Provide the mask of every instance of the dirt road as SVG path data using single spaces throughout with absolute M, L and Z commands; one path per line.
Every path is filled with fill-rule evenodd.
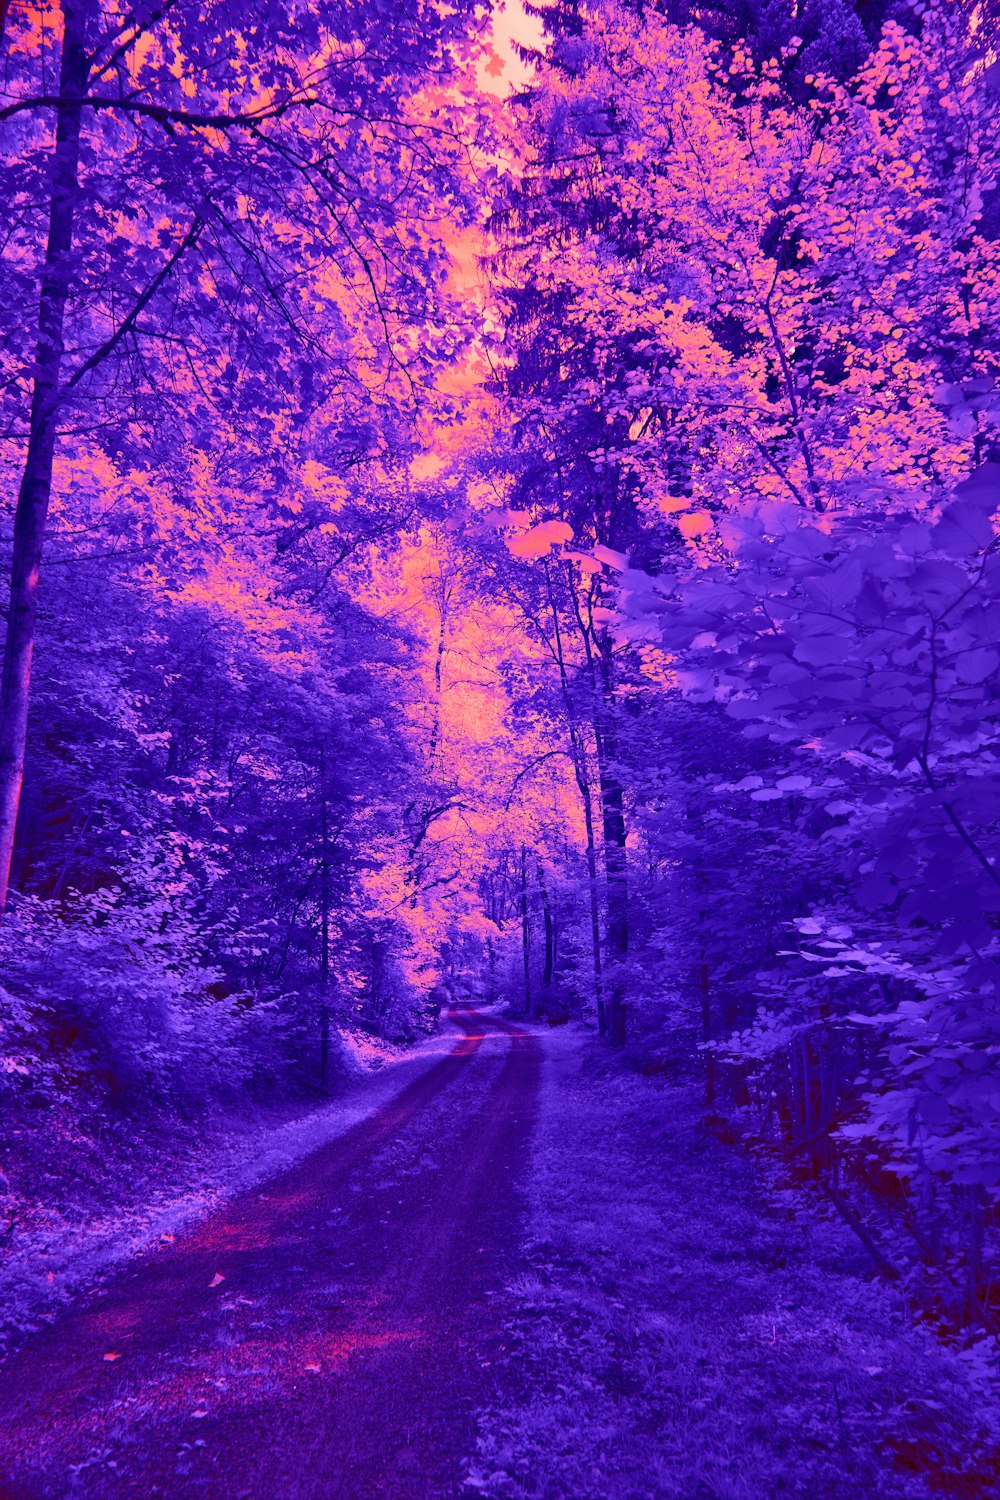
M 0 1498 L 41 1500 L 45 1497 L 237 1497 L 425 1500 L 462 1494 L 462 1463 L 472 1448 L 474 1411 L 491 1386 L 490 1368 L 501 1347 L 502 1287 L 517 1262 L 517 1173 L 523 1161 L 537 1089 L 538 1042 L 497 1019 L 454 1012 L 464 1035 L 451 1052 L 372 1117 L 268 1184 L 229 1205 L 183 1239 L 143 1258 L 110 1286 L 38 1336 L 0 1370 Z

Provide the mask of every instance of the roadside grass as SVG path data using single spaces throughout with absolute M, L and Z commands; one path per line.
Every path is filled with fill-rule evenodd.
M 874 1277 L 864 1252 L 841 1222 L 805 1212 L 797 1200 L 769 1191 L 747 1158 L 700 1128 L 701 1104 L 693 1083 L 640 1078 L 608 1063 L 583 1033 L 570 1028 L 549 1034 L 538 1130 L 527 1180 L 528 1222 L 525 1269 L 509 1287 L 509 1313 L 494 1402 L 480 1417 L 478 1445 L 466 1493 L 513 1500 L 755 1500 L 797 1496 L 810 1500 L 902 1500 L 939 1495 L 984 1500 L 999 1493 L 996 1392 L 979 1352 L 966 1358 L 908 1324 L 904 1300 Z
M 72 1299 L 160 1241 L 171 1240 L 236 1195 L 257 1185 L 364 1120 L 453 1047 L 455 1032 L 449 1027 L 418 1045 L 406 1048 L 348 1035 L 344 1070 L 333 1098 L 309 1105 L 300 1099 L 262 1106 L 246 1101 L 228 1110 L 220 1106 L 189 1117 L 150 1111 L 142 1118 L 101 1119 L 87 1130 L 68 1112 L 52 1109 L 22 1133 L 7 1119 L 0 1167 L 0 1358 L 18 1347 L 25 1337 L 58 1314 Z

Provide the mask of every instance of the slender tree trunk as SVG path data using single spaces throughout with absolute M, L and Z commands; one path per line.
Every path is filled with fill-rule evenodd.
M 628 877 L 626 847 L 627 834 L 624 807 L 624 792 L 616 766 L 617 739 L 612 698 L 611 670 L 606 650 L 602 655 L 595 728 L 598 768 L 601 796 L 607 894 L 607 950 L 612 968 L 608 1002 L 608 1035 L 613 1046 L 624 1045 L 627 1035 L 626 969 L 629 949 Z
M 545 1005 L 551 1000 L 553 985 L 555 961 L 555 925 L 552 906 L 543 870 L 539 863 L 538 870 L 538 882 L 542 908 L 544 936 L 544 955 L 542 985 L 542 1000 Z
M 497 968 L 496 947 L 492 938 L 487 938 L 486 943 L 488 962 L 488 1003 L 496 1002 L 498 989 L 496 975 Z
M 574 612 L 583 648 L 591 690 L 591 705 L 601 802 L 607 900 L 607 945 L 611 982 L 605 1005 L 606 1022 L 600 1028 L 614 1046 L 624 1045 L 627 1035 L 626 970 L 629 947 L 628 894 L 624 793 L 616 768 L 617 744 L 611 639 L 606 636 L 598 640 L 591 624 L 587 623 L 571 590 Z
M 384 977 L 385 973 L 386 944 L 382 939 L 375 939 L 371 945 L 371 1006 L 373 1019 L 379 1024 L 384 1018 L 384 1012 L 388 1004 L 388 997 L 385 993 Z
M 73 103 L 59 108 L 53 157 L 47 245 L 41 281 L 35 365 L 27 450 L 15 515 L 9 604 L 0 701 L 0 913 L 5 909 L 24 770 L 32 659 L 37 619 L 39 578 L 51 491 L 57 424 L 57 414 L 64 345 L 65 312 L 72 274 L 74 219 L 77 201 L 82 105 Z M 59 97 L 78 100 L 86 94 L 89 67 L 86 46 L 87 27 L 94 10 L 93 0 L 62 0 L 64 28 L 59 85 Z
M 553 626 L 555 652 L 569 732 L 575 778 L 584 810 L 595 999 L 599 1033 L 603 1038 L 608 1032 L 608 1019 L 604 995 L 602 947 L 600 924 L 600 893 L 598 877 L 593 801 L 588 775 L 586 755 L 570 691 L 563 646 L 563 636 L 553 590 L 551 574 L 546 563 L 545 573 Z M 574 610 L 589 665 L 590 656 L 586 630 L 574 602 Z M 573 586 L 570 580 L 569 593 L 573 599 Z
M 607 882 L 607 947 L 613 969 L 609 995 L 608 1030 L 612 1045 L 620 1046 L 625 1043 L 627 1030 L 626 967 L 629 950 L 628 889 L 626 854 L 626 834 L 622 788 L 616 776 L 610 775 L 605 779 L 602 775 L 602 797 L 606 876 Z
M 561 933 L 561 920 L 558 902 L 553 902 L 551 913 L 552 935 L 552 983 L 554 987 L 556 983 L 555 977 L 559 967 L 559 945 Z
M 526 851 L 522 845 L 520 861 L 520 909 L 522 932 L 522 945 L 524 984 L 524 1003 L 525 1013 L 531 1015 L 532 1001 L 530 974 L 530 937 Z
M 328 1091 L 329 1082 L 330 1026 L 329 997 L 330 965 L 330 872 L 329 849 L 329 815 L 326 776 L 325 750 L 321 744 L 319 762 L 321 789 L 321 843 L 320 898 L 321 915 L 320 944 L 321 991 L 320 1004 L 320 1082 L 323 1092 Z
M 442 572 L 438 601 L 439 608 L 438 635 L 434 660 L 434 679 L 435 689 L 432 724 L 428 755 L 428 765 L 433 769 L 436 759 L 441 748 L 443 704 L 443 666 L 446 649 L 451 589 Z
M 577 774 L 584 809 L 589 896 L 589 904 L 594 980 L 599 1033 L 603 1038 L 607 1031 L 607 1019 L 603 985 L 602 944 L 600 926 L 600 896 L 592 800 L 589 786 L 584 776 Z

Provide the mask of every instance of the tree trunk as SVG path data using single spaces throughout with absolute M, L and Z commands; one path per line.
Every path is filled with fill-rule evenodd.
M 603 972 L 600 924 L 600 898 L 592 801 L 589 785 L 581 773 L 577 777 L 584 808 L 586 839 L 586 856 L 588 875 L 589 903 L 595 994 L 599 1034 L 603 1037 L 607 1032 L 607 1019 L 603 985 Z
M 487 937 L 486 944 L 488 963 L 488 990 L 487 995 L 488 1003 L 495 1003 L 498 994 L 496 946 L 492 937 Z
M 549 568 L 546 562 L 545 571 L 549 602 L 552 616 L 554 643 L 563 699 L 569 731 L 574 773 L 584 810 L 595 999 L 599 1033 L 603 1038 L 608 1032 L 608 1019 L 604 995 L 602 948 L 600 925 L 600 894 L 598 878 L 593 803 L 588 773 L 585 745 L 576 720 L 564 655 L 562 633 Z M 591 655 L 587 631 L 575 602 L 571 580 L 570 596 L 574 601 L 574 612 L 593 679 Z
M 520 861 L 520 910 L 522 930 L 522 945 L 524 980 L 524 1011 L 530 1016 L 532 1004 L 530 976 L 530 938 L 526 852 L 522 845 Z
M 601 656 L 600 702 L 596 704 L 595 734 L 601 798 L 607 896 L 607 949 L 611 968 L 608 998 L 608 1036 L 613 1046 L 625 1045 L 627 1033 L 626 972 L 629 947 L 628 885 L 624 792 L 616 767 L 617 747 L 610 663 L 607 659 L 610 649 L 610 643 Z
M 319 758 L 321 805 L 321 840 L 320 899 L 321 913 L 320 946 L 321 989 L 319 1018 L 320 1026 L 320 1083 L 322 1091 L 327 1093 L 329 1086 L 330 1023 L 329 998 L 330 964 L 330 882 L 329 837 L 329 817 L 326 774 L 325 749 L 321 744 Z
M 625 970 L 629 949 L 628 893 L 625 841 L 626 837 L 622 788 L 615 776 L 605 780 L 602 775 L 602 793 L 608 916 L 607 923 L 607 946 L 612 966 L 608 1011 L 608 1028 L 610 1041 L 615 1047 L 625 1044 L 627 1030 L 626 976 Z
M 59 107 L 54 149 L 48 235 L 39 299 L 38 332 L 27 450 L 15 515 L 10 591 L 3 672 L 0 684 L 0 913 L 5 909 L 24 770 L 32 660 L 37 618 L 39 577 L 51 492 L 64 342 L 65 313 L 72 273 L 74 218 L 77 198 L 82 106 L 78 103 Z M 59 97 L 77 101 L 86 94 L 89 66 L 86 47 L 87 28 L 94 9 L 93 0 L 62 0 L 64 28 L 59 84 Z
M 552 907 L 543 869 L 539 863 L 537 874 L 542 907 L 544 936 L 544 957 L 542 981 L 542 1001 L 546 1006 L 551 999 L 554 979 L 555 955 L 555 925 Z

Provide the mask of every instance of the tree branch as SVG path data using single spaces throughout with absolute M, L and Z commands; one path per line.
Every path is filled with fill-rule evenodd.
M 114 331 L 77 369 L 63 387 L 56 405 L 62 403 L 77 384 L 91 371 L 103 362 L 135 327 L 141 314 L 171 273 L 185 252 L 198 241 L 205 224 L 200 212 L 195 217 L 181 242 L 177 245 L 166 262 L 138 296 L 130 312 Z
M 88 94 L 77 97 L 40 95 L 20 100 L 0 110 L 0 123 L 20 113 L 42 108 L 65 109 L 88 107 L 95 111 L 110 110 L 147 117 L 166 126 L 182 125 L 192 129 L 209 128 L 224 130 L 235 128 L 252 130 L 262 123 L 279 118 L 298 105 L 312 106 L 319 102 L 314 94 L 291 96 L 275 104 L 244 113 L 230 114 L 223 112 L 199 113 L 143 101 L 138 99 L 118 98 Z

